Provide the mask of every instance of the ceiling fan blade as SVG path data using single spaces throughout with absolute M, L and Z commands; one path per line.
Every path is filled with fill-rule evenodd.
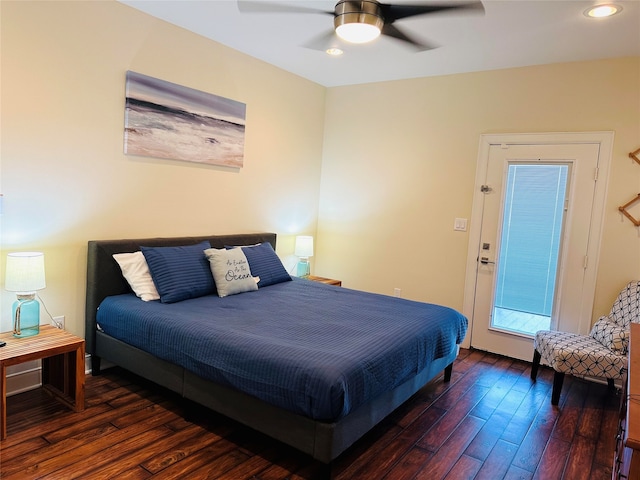
M 400 30 L 392 24 L 384 24 L 382 31 L 382 35 L 386 35 L 407 43 L 411 45 L 416 51 L 424 51 L 436 48 L 436 46 L 427 44 L 421 41 L 417 41 L 416 39 L 412 38 Z
M 479 13 L 484 13 L 484 7 L 482 2 L 473 2 L 469 3 L 426 4 L 401 5 L 395 4 L 379 4 L 386 23 L 392 23 L 397 20 L 414 16 L 439 12 L 443 11 L 462 10 Z
M 334 30 L 330 30 L 326 32 L 313 38 L 301 46 L 309 49 L 316 50 L 324 52 L 328 49 L 334 47 L 344 49 L 343 45 L 344 45 L 337 35 L 336 35 Z
M 246 0 L 238 0 L 237 2 L 238 10 L 243 13 L 313 13 L 328 14 L 334 17 L 334 11 L 329 11 L 301 5 L 294 5 L 275 2 Z

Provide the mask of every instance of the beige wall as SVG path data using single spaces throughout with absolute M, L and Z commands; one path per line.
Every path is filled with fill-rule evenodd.
M 262 231 L 274 231 L 279 234 L 279 253 L 285 260 L 293 251 L 293 235 L 300 232 L 315 234 L 323 133 L 325 88 L 115 2 L 1 2 L 1 167 L 0 192 L 4 194 L 4 215 L 0 217 L 2 241 L 0 268 L 3 276 L 7 251 L 42 250 L 45 254 L 47 288 L 39 293 L 52 315 L 65 315 L 68 330 L 83 336 L 84 302 L 87 240 L 94 239 Z M 123 155 L 124 86 L 127 69 L 246 103 L 247 108 L 244 168 L 239 170 Z M 10 305 L 16 295 L 1 290 L 0 331 L 10 330 Z
M 48 287 L 40 293 L 53 315 L 66 315 L 68 330 L 83 335 L 86 242 L 90 239 L 270 230 L 279 233 L 279 254 L 287 261 L 293 250 L 293 234 L 316 234 L 315 273 L 343 279 L 345 286 L 386 293 L 400 287 L 404 297 L 461 307 L 468 234 L 452 231 L 454 217 L 470 217 L 479 136 L 484 133 L 615 130 L 615 142 L 595 311 L 607 310 L 614 294 L 627 279 L 640 276 L 640 230 L 621 218 L 616 208 L 640 191 L 640 166 L 634 165 L 626 155 L 640 146 L 640 58 L 516 69 L 327 89 L 114 2 L 1 2 L 1 149 L 0 192 L 4 194 L 4 214 L 1 218 L 0 276 L 7 252 L 35 249 L 45 251 Z M 127 156 L 122 153 L 124 82 L 127 69 L 247 103 L 247 125 L 244 168 L 236 170 L 172 161 Z M 0 330 L 9 330 L 12 294 L 1 291 Z
M 621 216 L 617 209 L 640 191 L 640 168 L 627 155 L 640 146 L 640 58 L 621 59 L 553 65 L 388 82 L 328 89 L 327 97 L 316 267 L 317 274 L 341 278 L 346 286 L 388 294 L 401 287 L 403 297 L 462 308 L 468 233 L 453 231 L 454 217 L 470 218 L 480 135 L 484 133 L 615 131 L 615 138 L 597 285 L 594 315 L 607 314 L 613 299 L 625 282 L 640 277 L 640 229 Z

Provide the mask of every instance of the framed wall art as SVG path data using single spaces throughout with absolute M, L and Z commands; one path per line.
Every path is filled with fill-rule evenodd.
M 178 160 L 239 168 L 243 167 L 246 109 L 246 105 L 240 102 L 154 78 L 134 72 L 128 71 L 126 75 L 126 90 L 124 148 L 125 154 Z

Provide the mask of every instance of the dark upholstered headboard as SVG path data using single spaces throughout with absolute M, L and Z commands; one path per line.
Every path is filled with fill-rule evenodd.
M 129 285 L 123 276 L 119 266 L 111 255 L 118 253 L 130 253 L 140 250 L 140 246 L 172 246 L 191 245 L 208 240 L 213 248 L 223 248 L 227 245 L 247 245 L 268 242 L 276 249 L 276 233 L 254 233 L 250 234 L 217 235 L 190 237 L 131 239 L 92 241 L 88 242 L 87 280 L 86 297 L 85 329 L 86 351 L 94 354 L 96 331 L 96 318 L 97 308 L 105 297 L 131 292 Z

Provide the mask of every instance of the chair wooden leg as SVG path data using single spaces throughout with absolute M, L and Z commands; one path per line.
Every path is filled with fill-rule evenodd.
M 532 363 L 531 374 L 531 379 L 535 382 L 537 377 L 538 369 L 540 364 L 541 358 L 541 354 L 536 350 L 534 350 L 534 354 Z
M 558 405 L 561 391 L 565 373 L 556 371 L 554 374 L 554 378 L 552 392 L 551 405 Z
M 611 391 L 615 391 L 615 384 L 613 379 L 609 378 L 607 380 L 608 385 L 608 389 Z

